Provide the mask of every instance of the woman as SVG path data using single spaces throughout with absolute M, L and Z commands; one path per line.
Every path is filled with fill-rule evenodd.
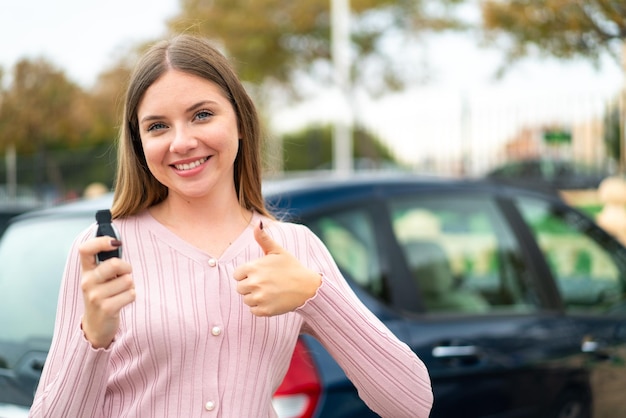
M 344 369 L 369 407 L 384 417 L 427 417 L 433 400 L 425 365 L 358 300 L 342 277 L 323 244 L 304 226 L 275 221 L 265 208 L 261 193 L 259 120 L 254 106 L 226 59 L 203 39 L 185 35 L 153 46 L 139 62 L 127 90 L 124 119 L 118 147 L 118 168 L 112 212 L 121 238 L 95 237 L 93 227 L 78 237 L 69 257 L 60 294 L 55 336 L 31 411 L 31 417 L 275 417 L 270 398 L 285 375 L 299 333 L 308 333 L 319 339 Z M 96 263 L 96 254 L 122 246 L 123 256 Z

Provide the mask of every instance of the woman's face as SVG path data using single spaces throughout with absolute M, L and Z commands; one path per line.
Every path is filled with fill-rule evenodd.
M 199 198 L 222 191 L 228 192 L 234 190 L 234 164 L 239 144 L 239 135 L 236 115 L 231 104 L 217 85 L 200 77 L 175 70 L 168 70 L 147 89 L 139 105 L 137 114 L 141 140 L 148 167 L 157 180 L 168 188 L 170 196 L 178 195 L 184 198 Z

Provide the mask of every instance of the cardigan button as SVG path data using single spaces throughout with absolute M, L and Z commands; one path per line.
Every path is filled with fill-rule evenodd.
M 205 408 L 207 411 L 211 411 L 215 409 L 215 402 L 211 401 L 207 401 L 205 404 Z
M 215 267 L 217 264 L 217 260 L 213 258 L 212 258 L 208 260 L 208 263 L 210 267 Z

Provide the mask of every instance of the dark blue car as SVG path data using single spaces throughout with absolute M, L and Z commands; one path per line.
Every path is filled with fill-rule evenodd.
M 515 417 L 577 418 L 626 417 L 626 297 L 626 249 L 587 217 L 554 196 L 483 181 L 429 179 L 401 174 L 334 178 L 318 176 L 264 183 L 266 201 L 279 218 L 306 224 L 324 241 L 345 275 L 363 302 L 424 360 L 430 372 L 435 398 L 431 418 Z M 59 283 L 70 242 L 92 221 L 95 210 L 110 207 L 110 195 L 101 200 L 85 201 L 24 215 L 8 228 L 0 244 L 0 417 L 17 416 L 4 413 L 2 404 L 29 407 L 52 335 Z M 288 373 L 273 401 L 279 417 L 374 417 L 340 368 L 317 341 L 304 335 L 297 347 Z

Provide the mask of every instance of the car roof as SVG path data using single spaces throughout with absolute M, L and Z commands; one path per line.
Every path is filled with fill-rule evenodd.
M 287 199 L 294 201 L 300 197 L 308 196 L 307 206 L 326 206 L 333 201 L 337 203 L 376 196 L 400 195 L 411 192 L 431 192 L 451 190 L 482 192 L 489 192 L 504 196 L 531 195 L 541 195 L 545 199 L 562 201 L 559 197 L 539 190 L 532 190 L 515 185 L 506 184 L 489 178 L 446 177 L 405 172 L 389 172 L 355 173 L 347 175 L 332 175 L 326 174 L 307 175 L 302 177 L 291 177 L 284 179 L 275 179 L 264 182 L 264 197 L 270 202 Z M 314 197 L 320 201 L 314 202 Z
M 113 193 L 107 193 L 97 197 L 88 199 L 80 199 L 66 202 L 46 208 L 28 211 L 12 219 L 11 223 L 22 220 L 48 216 L 69 217 L 89 213 L 95 213 L 97 210 L 102 209 L 110 208 L 113 200 Z
M 477 179 L 443 177 L 403 172 L 387 172 L 353 173 L 343 175 L 328 171 L 321 171 L 312 173 L 291 175 L 280 178 L 269 178 L 263 182 L 263 195 L 272 206 L 287 207 L 293 203 L 298 203 L 300 198 L 307 198 L 307 208 L 324 207 L 337 203 L 364 198 L 370 198 L 374 195 L 402 194 L 404 192 L 419 190 L 426 191 L 433 190 L 458 189 L 478 191 L 500 189 L 501 193 L 546 194 L 538 192 L 531 192 L 525 189 L 501 184 L 483 178 Z M 113 200 L 113 193 L 107 193 L 95 198 L 75 200 L 47 208 L 29 211 L 14 218 L 12 222 L 39 217 L 62 217 L 82 215 L 111 207 Z
M 408 172 L 359 172 L 344 174 L 327 171 L 286 177 L 276 177 L 265 180 L 263 184 L 263 195 L 270 197 L 277 194 L 292 194 L 300 192 L 310 193 L 319 190 L 348 189 L 370 189 L 371 187 L 413 185 L 419 184 L 423 186 L 449 184 L 453 179 L 436 176 L 418 175 Z

